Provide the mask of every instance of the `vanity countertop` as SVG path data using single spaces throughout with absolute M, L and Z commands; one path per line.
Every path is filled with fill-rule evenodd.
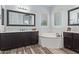
M 75 33 L 79 33 L 79 31 L 65 31 L 63 32 Z
M 18 33 L 22 31 L 6 31 L 7 32 L 0 32 L 3 33 Z M 35 31 L 30 30 L 26 31 L 23 31 L 24 32 L 36 32 L 38 30 Z

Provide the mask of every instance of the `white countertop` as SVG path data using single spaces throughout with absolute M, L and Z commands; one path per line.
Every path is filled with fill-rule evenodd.
M 79 33 L 79 31 L 65 31 L 63 32 L 75 33 Z
M 1 33 L 12 33 L 23 32 L 35 32 L 31 30 L 26 30 L 28 31 L 12 31 L 0 32 Z

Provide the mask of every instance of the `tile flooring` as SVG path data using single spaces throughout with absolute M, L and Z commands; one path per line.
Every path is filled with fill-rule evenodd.
M 41 45 L 33 45 L 29 46 L 18 48 L 5 51 L 0 51 L 0 54 L 77 54 L 77 53 L 68 49 L 63 48 L 57 49 L 52 49 L 40 46 Z

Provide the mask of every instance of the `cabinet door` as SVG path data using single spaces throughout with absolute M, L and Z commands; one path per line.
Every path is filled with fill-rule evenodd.
M 0 35 L 0 50 L 1 48 L 1 33 Z
M 31 39 L 30 41 L 31 33 L 29 32 L 25 32 L 20 36 L 22 36 L 22 40 L 24 40 L 24 42 L 23 42 L 25 46 L 30 45 Z
M 79 52 L 79 39 L 74 39 L 74 41 L 73 46 L 75 51 Z
M 31 35 L 31 44 L 37 44 L 38 42 L 38 32 L 32 32 Z
M 15 38 L 14 40 L 13 38 L 12 44 L 12 48 L 20 47 L 23 46 L 24 42 L 25 42 L 21 34 L 22 33 L 13 33 L 16 35 L 12 36 L 11 40 L 14 36 Z
M 64 37 L 64 46 L 65 48 L 69 48 L 72 49 L 73 47 L 73 43 L 72 38 L 66 37 Z
M 74 32 L 73 39 L 73 47 L 75 51 L 79 52 L 79 34 L 75 33 Z
M 63 33 L 64 39 L 64 46 L 65 48 L 69 48 L 72 49 L 73 47 L 73 42 L 72 33 L 63 32 L 65 33 Z
M 13 42 L 15 38 L 16 40 L 15 34 L 10 34 L 6 33 L 8 34 L 3 33 L 2 35 L 1 33 L 1 49 L 8 49 L 13 47 Z M 15 43 L 15 45 L 16 45 L 16 44 Z

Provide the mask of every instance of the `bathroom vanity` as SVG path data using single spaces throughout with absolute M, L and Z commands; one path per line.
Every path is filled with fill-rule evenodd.
M 6 33 L 0 33 L 0 49 L 2 50 L 6 50 L 10 49 L 15 48 L 26 46 L 36 44 L 38 44 L 38 31 L 29 31 L 27 32 L 12 32 L 8 33 L 10 32 Z
M 38 44 L 38 31 L 31 31 L 33 30 L 25 32 L 26 29 L 21 29 L 20 32 L 8 32 L 0 33 L 0 49 L 2 50 L 6 50 L 16 48 L 30 45 L 37 44 Z M 35 22 L 36 16 L 35 14 L 22 12 L 13 10 L 6 10 L 6 13 L 8 13 L 4 15 L 4 11 L 2 11 L 2 16 L 3 14 L 2 18 L 3 16 L 2 20 L 3 19 L 2 21 L 3 25 L 2 23 L 3 26 L 5 23 L 3 20 L 4 20 L 4 16 L 6 16 L 7 18 L 6 17 L 6 26 L 12 26 L 10 27 L 15 26 L 26 26 L 24 27 L 29 26 L 35 26 Z M 35 30 L 35 29 L 34 28 L 34 30 Z M 15 31 L 15 30 L 14 29 L 14 31 Z M 19 31 L 19 30 L 18 29 L 18 31 Z M 22 32 L 21 33 L 21 31 L 22 31 Z
M 79 53 L 79 33 L 73 32 L 65 32 L 63 33 L 64 39 L 64 47 L 70 49 Z

